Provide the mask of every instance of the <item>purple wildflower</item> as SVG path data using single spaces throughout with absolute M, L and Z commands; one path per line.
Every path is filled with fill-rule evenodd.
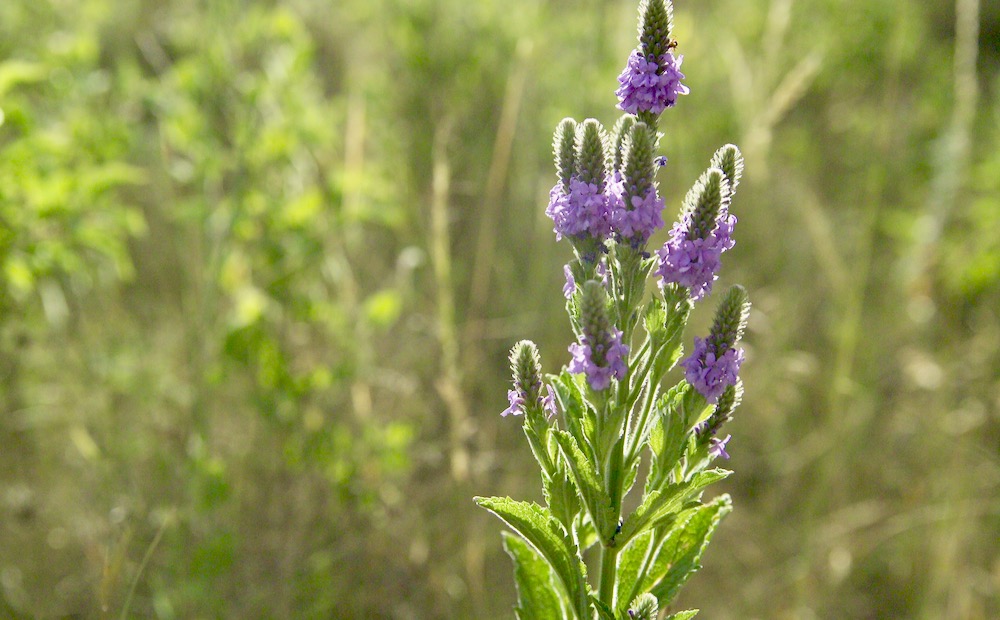
M 546 385 L 547 395 L 542 400 L 542 406 L 544 411 L 547 412 L 550 419 L 555 417 L 558 412 L 554 391 L 550 383 Z
M 727 435 L 724 439 L 720 439 L 713 437 L 710 441 L 708 455 L 712 458 L 717 458 L 721 456 L 726 459 L 730 459 L 730 455 L 725 450 L 727 443 L 731 440 L 731 435 Z
M 608 286 L 608 269 L 606 259 L 603 259 L 597 263 L 595 270 L 596 275 L 601 278 L 601 283 L 606 289 Z
M 572 373 L 585 373 L 591 388 L 597 391 L 606 389 L 609 385 L 612 377 L 618 380 L 623 380 L 627 371 L 625 360 L 629 352 L 629 347 L 621 342 L 622 331 L 612 327 L 612 333 L 597 335 L 599 342 L 592 344 L 591 338 L 584 336 L 582 343 L 570 344 L 569 352 L 574 356 L 567 370 Z
M 645 58 L 638 48 L 631 53 L 626 66 L 618 78 L 620 85 L 616 92 L 620 102 L 618 107 L 628 113 L 650 112 L 657 115 L 667 108 L 675 105 L 678 95 L 687 95 L 690 89 L 679 81 L 685 77 L 680 71 L 683 55 L 676 57 L 669 51 L 656 58 Z
M 505 417 L 509 415 L 521 415 L 523 412 L 525 403 L 524 399 L 518 390 L 508 390 L 508 395 L 509 407 L 502 412 L 500 416 Z
M 698 300 L 711 292 L 713 283 L 717 278 L 717 273 L 721 266 L 720 254 L 736 245 L 731 235 L 737 218 L 729 213 L 726 209 L 722 209 L 716 219 L 713 229 L 703 238 L 697 236 L 693 233 L 692 216 L 689 212 L 671 229 L 670 238 L 657 253 L 661 260 L 656 273 L 662 278 L 662 285 L 676 283 L 689 289 L 693 300 Z
M 564 274 L 566 282 L 563 288 L 563 292 L 566 299 L 571 299 L 575 291 L 575 280 L 570 265 L 564 265 Z
M 561 183 L 557 183 L 550 192 L 550 201 L 545 213 L 554 221 L 554 230 L 559 241 L 564 237 L 591 237 L 597 239 L 605 239 L 611 233 L 611 215 L 607 196 L 597 184 L 585 182 L 575 177 L 570 179 L 568 194 Z
M 708 403 L 715 403 L 726 387 L 736 383 L 740 366 L 744 360 L 744 350 L 728 347 L 720 354 L 712 337 L 703 339 L 696 337 L 693 354 L 680 363 L 686 369 L 685 378 L 699 393 L 703 395 Z

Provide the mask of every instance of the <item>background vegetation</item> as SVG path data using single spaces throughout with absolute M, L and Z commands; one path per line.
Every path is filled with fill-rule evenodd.
M 495 522 L 470 501 L 474 493 L 539 499 L 537 474 L 517 424 L 504 419 L 507 348 L 521 337 L 539 342 L 546 371 L 565 363 L 570 335 L 561 306 L 562 264 L 570 257 L 542 213 L 552 175 L 550 132 L 564 115 L 613 122 L 614 82 L 634 41 L 635 0 L 6 0 L 0 8 L 0 618 L 510 618 L 514 586 Z M 732 427 L 730 491 L 737 504 L 681 600 L 708 618 L 1000 618 L 1000 25 L 1000 5 L 976 0 L 678 0 L 676 22 L 691 94 L 664 117 L 662 190 L 672 211 L 718 145 L 737 141 L 747 157 L 736 239 L 720 284 L 745 283 L 755 304 L 744 374 L 748 395 Z

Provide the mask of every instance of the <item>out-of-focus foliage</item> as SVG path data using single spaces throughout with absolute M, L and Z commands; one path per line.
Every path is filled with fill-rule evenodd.
M 12 0 L 0 7 L 0 617 L 287 618 L 509 618 L 514 582 L 493 523 L 468 498 L 475 492 L 537 494 L 531 459 L 514 425 L 504 424 L 505 351 L 520 336 L 539 342 L 546 372 L 566 362 L 561 263 L 568 259 L 542 213 L 552 174 L 550 131 L 567 114 L 603 114 L 634 38 L 634 1 L 293 0 Z M 756 294 L 744 375 L 748 394 L 732 429 L 734 510 L 681 599 L 709 618 L 996 618 L 1000 612 L 1000 175 L 1000 8 L 967 0 L 902 3 L 891 0 L 677 0 L 676 29 L 692 93 L 665 115 L 661 185 L 671 215 L 718 143 L 736 141 L 747 155 L 735 249 L 727 255 L 726 282 L 743 282 Z

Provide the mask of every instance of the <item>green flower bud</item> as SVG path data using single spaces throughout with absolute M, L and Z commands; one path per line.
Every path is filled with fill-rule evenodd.
M 655 171 L 654 155 L 658 145 L 658 134 L 643 122 L 637 122 L 632 125 L 626 138 L 624 147 L 625 151 L 623 177 L 625 184 L 625 195 L 630 196 L 645 196 L 654 181 Z
M 628 612 L 630 620 L 655 620 L 658 614 L 658 602 L 655 596 L 649 593 L 645 593 L 637 597 L 632 603 Z
M 607 151 L 607 138 L 606 133 L 601 123 L 593 119 L 588 119 L 576 127 L 576 161 L 578 177 L 584 182 L 596 185 L 600 191 L 604 191 Z
M 629 113 L 620 117 L 613 128 L 611 136 L 612 148 L 612 171 L 621 171 L 625 154 L 625 143 L 633 125 L 636 123 L 636 118 Z
M 730 194 L 729 183 L 725 174 L 721 169 L 712 167 L 708 169 L 698 180 L 685 197 L 683 204 L 683 213 L 690 213 L 692 221 L 688 234 L 690 239 L 707 238 L 716 226 L 716 220 L 722 209 L 728 209 Z
M 710 333 L 710 339 L 718 352 L 723 352 L 730 348 L 734 348 L 743 336 L 748 319 L 751 306 L 746 289 L 739 285 L 735 285 L 728 289 L 717 309 Z
M 744 167 L 744 161 L 741 153 L 738 147 L 731 144 L 727 144 L 716 151 L 711 160 L 710 167 L 721 169 L 729 183 L 729 193 L 730 197 L 734 195 L 742 175 Z
M 553 148 L 555 159 L 555 164 L 559 178 L 563 185 L 563 189 L 568 192 L 570 179 L 576 171 L 575 146 L 577 123 L 571 118 L 565 118 L 559 124 L 554 135 Z
M 651 57 L 657 59 L 671 49 L 671 35 L 673 27 L 673 12 L 672 3 L 668 0 L 643 0 L 639 7 L 639 41 L 642 52 L 647 59 Z

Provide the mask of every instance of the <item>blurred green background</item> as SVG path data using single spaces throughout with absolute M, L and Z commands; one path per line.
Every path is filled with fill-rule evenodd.
M 568 361 L 561 266 L 571 255 L 542 213 L 551 184 L 550 133 L 564 115 L 613 123 L 616 79 L 635 40 L 635 0 L 3 0 L 0 11 L 0 618 L 511 618 L 514 583 L 495 520 L 470 501 L 475 493 L 541 499 L 537 473 L 517 421 L 498 416 L 506 404 L 506 350 L 520 337 L 538 341 L 547 372 Z M 744 283 L 755 305 L 747 341 L 746 399 L 732 426 L 730 491 L 736 504 L 680 601 L 709 619 L 916 618 L 1000 618 L 1000 6 L 975 0 L 681 0 L 675 26 L 691 91 L 660 123 L 669 164 L 659 176 L 669 215 L 720 144 L 738 142 L 748 163 L 734 211 L 741 221 L 719 285 Z M 714 301 L 697 309 L 692 331 L 707 325 Z

